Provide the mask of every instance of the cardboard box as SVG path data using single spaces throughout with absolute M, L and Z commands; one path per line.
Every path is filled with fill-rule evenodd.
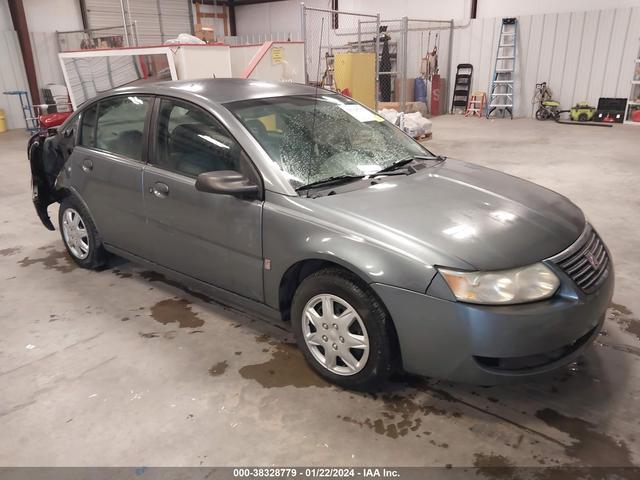
M 196 23 L 194 29 L 196 37 L 208 43 L 215 43 L 214 27 L 206 26 L 200 23 Z

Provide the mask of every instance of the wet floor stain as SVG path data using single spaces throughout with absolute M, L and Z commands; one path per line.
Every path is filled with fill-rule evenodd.
M 157 338 L 161 335 L 159 333 L 155 332 L 139 332 L 139 335 L 143 338 Z
M 382 411 L 379 418 L 367 418 L 359 420 L 350 416 L 339 416 L 343 421 L 371 429 L 376 433 L 394 439 L 412 434 L 418 437 L 425 435 L 430 435 L 430 433 L 421 429 L 424 418 L 430 415 L 456 417 L 462 416 L 459 412 L 450 412 L 427 401 L 417 400 L 417 392 L 403 395 L 396 394 L 390 395 L 386 394 L 381 396 L 382 406 Z M 429 440 L 432 444 L 441 448 L 448 448 L 448 444 Z
M 65 250 L 58 250 L 52 246 L 42 247 L 38 250 L 43 250 L 47 253 L 41 257 L 32 258 L 28 256 L 17 263 L 22 267 L 28 267 L 37 264 L 42 264 L 46 270 L 54 270 L 63 273 L 69 273 L 77 268 L 77 266 L 69 256 Z
M 174 339 L 176 337 L 177 333 L 176 331 L 169 331 L 167 332 L 139 332 L 139 335 L 143 338 L 151 339 L 152 338 L 159 338 L 161 337 L 170 340 Z
M 294 344 L 272 342 L 272 348 L 268 350 L 272 354 L 272 358 L 262 363 L 242 367 L 239 372 L 243 378 L 253 380 L 257 382 L 266 388 L 279 388 L 291 386 L 296 388 L 317 387 L 329 387 L 330 385 L 316 374 L 307 364 L 302 354 Z
M 228 367 L 228 362 L 226 361 L 221 361 L 212 366 L 209 370 L 209 375 L 214 377 L 219 376 L 224 374 Z
M 119 269 L 113 269 L 112 272 L 117 276 L 120 278 L 130 278 L 134 275 L 132 273 L 128 272 L 124 272 Z
M 634 317 L 632 312 L 630 309 L 623 305 L 615 303 L 610 303 L 608 314 L 609 319 L 615 321 L 622 329 L 635 336 L 640 341 L 640 319 Z
M 632 314 L 631 310 L 626 307 L 626 306 L 612 302 L 609 307 L 617 314 L 624 315 L 632 315 Z
M 490 478 L 512 478 L 516 471 L 516 469 L 513 463 L 505 457 L 501 455 L 477 453 L 474 456 L 474 461 L 473 465 L 477 468 L 477 473 L 478 473 Z
M 550 426 L 570 436 L 573 441 L 570 445 L 565 446 L 565 451 L 568 456 L 576 460 L 580 465 L 621 467 L 626 466 L 633 466 L 630 450 L 626 444 L 598 431 L 595 425 L 580 418 L 566 416 L 550 408 L 546 408 L 536 412 L 535 416 Z
M 0 249 L 0 256 L 10 256 L 21 251 L 21 247 L 8 247 L 10 248 Z
M 159 302 L 151 307 L 151 316 L 160 323 L 166 325 L 170 323 L 178 323 L 179 328 L 197 328 L 203 326 L 205 322 L 196 313 L 192 311 L 191 304 L 185 299 L 168 299 Z
M 214 305 L 222 309 L 244 317 L 247 320 L 232 326 L 239 328 L 245 326 L 247 322 L 251 323 L 257 320 L 264 320 L 264 319 L 244 310 L 227 305 L 211 297 L 206 294 L 193 289 L 189 286 L 166 276 L 164 274 L 150 270 L 139 272 L 140 277 L 150 282 L 158 282 L 174 288 L 179 289 L 192 296 L 206 303 Z M 288 331 L 287 327 L 273 322 L 272 326 L 282 330 Z
M 207 303 L 217 303 L 211 298 L 199 292 L 193 290 L 187 286 L 179 282 L 174 280 L 167 277 L 161 273 L 150 270 L 139 272 L 139 274 L 141 277 L 150 282 L 157 282 L 162 283 L 171 287 L 177 288 L 189 294 L 194 297 L 199 299 Z

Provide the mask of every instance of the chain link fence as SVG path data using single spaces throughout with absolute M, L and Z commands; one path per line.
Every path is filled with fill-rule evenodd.
M 302 5 L 302 37 L 305 42 L 305 70 L 307 83 L 343 91 L 340 82 L 336 82 L 335 62 L 340 53 L 368 52 L 374 54 L 375 107 L 394 107 L 400 111 L 420 111 L 424 113 L 439 114 L 447 111 L 448 84 L 451 76 L 451 60 L 453 28 L 453 21 L 403 18 L 383 20 L 377 15 L 318 9 Z M 354 78 L 368 75 L 367 68 L 354 69 Z M 437 102 L 430 102 L 432 89 Z M 434 80 L 434 76 L 439 76 L 439 86 Z M 438 110 L 432 112 L 432 105 Z
M 377 33 L 379 24 L 379 15 L 364 14 L 308 7 L 302 4 L 302 34 L 305 45 L 304 51 L 305 77 L 308 84 L 321 86 L 345 93 L 375 109 L 377 100 L 379 59 L 379 37 Z M 367 28 L 365 22 L 371 22 L 372 26 Z M 336 62 L 341 65 L 336 71 Z
M 370 22 L 363 22 L 361 29 L 364 35 L 373 34 L 376 30 L 380 30 L 380 67 L 378 73 L 380 79 L 378 96 L 379 104 L 405 112 L 414 111 L 436 115 L 447 111 L 447 85 L 450 79 L 453 26 L 453 21 L 403 18 L 397 19 L 381 19 L 375 26 Z M 433 92 L 438 102 L 431 103 L 431 94 L 435 76 L 439 76 L 439 84 Z M 432 105 L 438 110 L 432 112 Z
M 130 24 L 91 29 L 72 31 L 66 31 L 56 32 L 58 47 L 60 52 L 66 52 L 78 50 L 93 49 L 100 49 L 139 46 L 137 24 L 134 22 Z

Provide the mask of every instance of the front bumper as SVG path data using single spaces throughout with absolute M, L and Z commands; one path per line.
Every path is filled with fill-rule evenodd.
M 561 279 L 562 284 L 557 294 L 548 300 L 528 304 L 501 306 L 482 306 L 441 299 L 432 296 L 381 284 L 373 284 L 372 288 L 383 301 L 390 313 L 397 331 L 404 370 L 410 373 L 455 381 L 484 385 L 499 384 L 513 379 L 547 372 L 574 361 L 600 332 L 614 289 L 614 273 L 612 268 L 596 292 L 587 295 L 579 291 L 566 276 Z

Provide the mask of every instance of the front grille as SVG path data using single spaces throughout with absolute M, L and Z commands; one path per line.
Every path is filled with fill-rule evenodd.
M 582 236 L 578 245 L 577 249 L 570 248 L 566 254 L 552 259 L 578 286 L 584 293 L 592 293 L 598 288 L 603 280 L 608 276 L 610 268 L 610 260 L 604 244 L 596 232 L 589 226 L 587 231 Z

